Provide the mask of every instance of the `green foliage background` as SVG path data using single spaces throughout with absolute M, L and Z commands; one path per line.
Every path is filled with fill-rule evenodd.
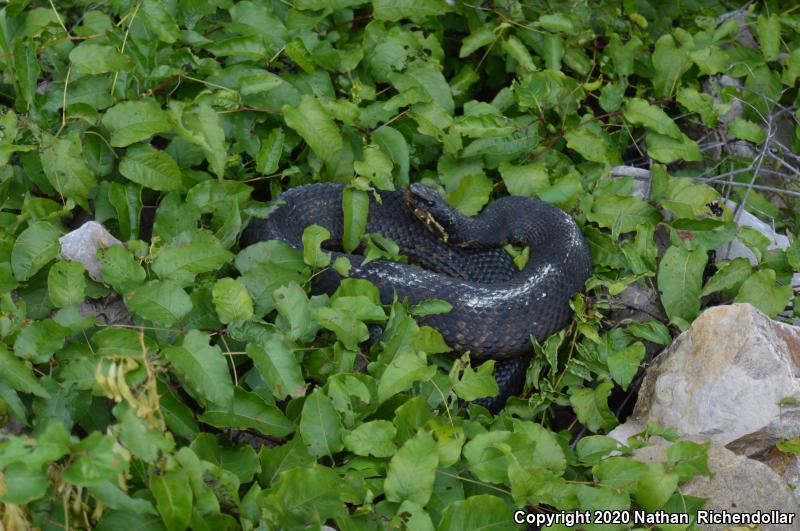
M 774 317 L 793 299 L 790 276 L 800 268 L 800 244 L 774 251 L 761 233 L 739 228 L 708 175 L 730 170 L 727 194 L 783 231 L 796 232 L 796 182 L 781 182 L 783 195 L 752 186 L 759 174 L 752 161 L 711 155 L 707 134 L 736 103 L 744 114 L 726 125 L 726 133 L 763 150 L 775 135 L 770 112 L 794 117 L 800 61 L 800 13 L 788 3 L 754 3 L 741 12 L 757 47 L 741 45 L 737 18 L 715 18 L 740 6 L 733 2 L 610 1 L 445 3 L 438 0 L 134 0 L 36 2 L 11 0 L 0 8 L 0 415 L 24 426 L 24 435 L 0 435 L 0 515 L 7 528 L 187 529 L 311 529 L 328 522 L 342 529 L 512 529 L 514 508 L 695 510 L 703 501 L 680 494 L 680 483 L 707 471 L 704 446 L 686 442 L 673 443 L 665 463 L 640 464 L 629 453 L 652 435 L 675 436 L 654 426 L 624 448 L 603 434 L 618 423 L 606 400 L 616 386 L 627 390 L 645 356 L 646 344 L 665 345 L 696 317 L 709 298 L 751 302 Z M 364 243 L 373 257 L 392 255 L 391 243 L 362 232 L 367 193 L 420 181 L 436 186 L 464 213 L 475 214 L 494 197 L 507 193 L 539 197 L 572 213 L 591 243 L 595 271 L 585 295 L 574 298 L 575 321 L 536 349 L 524 394 L 495 417 L 475 405 L 459 409 L 456 401 L 492 394 L 491 365 L 472 369 L 466 358 L 453 363 L 439 334 L 412 317 L 448 309 L 433 303 L 410 308 L 402 301 L 382 306 L 373 285 L 348 279 L 332 298 L 308 295 L 309 279 L 317 267 L 347 268 L 320 250 L 325 231 L 308 230 L 304 253 L 272 241 L 239 250 L 238 237 L 250 219 L 269 214 L 269 198 L 294 185 L 331 180 L 347 182 L 348 248 Z M 124 243 L 98 252 L 104 281 L 93 281 L 78 263 L 58 260 L 60 236 L 89 218 L 99 221 Z M 658 288 L 667 319 L 610 322 L 615 297 L 631 284 Z M 78 311 L 86 298 L 106 302 L 120 296 L 134 322 L 109 324 Z M 633 195 L 633 177 L 610 178 L 610 168 L 623 162 L 651 169 L 648 200 Z M 757 267 L 742 258 L 709 265 L 709 252 L 739 237 L 759 258 Z M 556 430 L 554 419 L 569 408 L 585 430 Z M 381 341 L 366 352 L 367 324 L 386 325 Z M 718 73 L 743 81 L 741 87 L 719 87 Z M 625 525 L 596 525 L 592 529 L 629 528 Z M 800 145 L 794 130 L 786 148 Z

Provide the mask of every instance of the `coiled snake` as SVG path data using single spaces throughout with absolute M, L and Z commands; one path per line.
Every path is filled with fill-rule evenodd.
M 447 343 L 457 353 L 469 351 L 473 360 L 496 359 L 495 374 L 500 391 L 496 397 L 478 401 L 491 410 L 501 409 L 509 395 L 520 393 L 532 349 L 531 336 L 543 340 L 565 326 L 571 318 L 570 297 L 581 290 L 591 271 L 591 257 L 587 244 L 578 227 L 568 214 L 545 202 L 525 197 L 502 197 L 490 204 L 477 216 L 468 218 L 452 207 L 433 189 L 420 184 L 413 184 L 405 191 L 381 192 L 381 203 L 371 198 L 366 231 L 379 233 L 395 241 L 410 264 L 379 260 L 362 264 L 363 256 L 349 254 L 351 277 L 368 279 L 378 287 L 383 303 L 391 303 L 394 293 L 414 304 L 427 299 L 443 299 L 452 305 L 451 312 L 421 317 L 420 322 L 438 329 Z M 329 230 L 332 238 L 323 245 L 327 249 L 340 252 L 343 233 L 342 184 L 327 183 L 307 185 L 288 190 L 278 198 L 283 203 L 265 219 L 252 220 L 242 237 L 242 245 L 276 238 L 296 248 L 301 248 L 304 228 L 315 223 Z M 501 247 L 507 243 L 531 247 L 530 259 L 522 270 L 516 268 L 510 256 Z M 313 291 L 333 293 L 341 278 L 330 269 L 316 277 Z

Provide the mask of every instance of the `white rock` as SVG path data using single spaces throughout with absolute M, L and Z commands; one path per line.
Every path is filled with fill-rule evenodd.
M 791 398 L 800 404 L 800 328 L 773 321 L 749 304 L 735 304 L 709 308 L 655 360 L 654 365 L 647 370 L 632 417 L 627 424 L 617 428 L 611 435 L 623 441 L 628 436 L 641 430 L 648 421 L 654 421 L 663 426 L 675 427 L 681 435 L 710 439 L 740 454 L 753 455 L 772 448 L 778 441 L 800 435 L 800 405 L 778 405 L 780 400 Z
M 769 524 L 759 528 L 763 531 L 790 531 L 800 529 L 800 509 L 789 488 L 781 478 L 765 464 L 734 453 L 719 444 L 712 444 L 708 451 L 708 462 L 712 477 L 698 476 L 680 488 L 681 494 L 708 498 L 703 510 L 724 511 L 730 513 L 753 513 L 757 511 L 766 512 L 776 510 L 786 514 L 795 513 L 793 525 Z M 633 455 L 637 460 L 645 462 L 662 462 L 666 460 L 666 446 L 653 446 L 638 449 Z M 698 526 L 705 531 L 721 531 L 731 528 L 726 525 L 713 525 L 707 524 Z
M 76 261 L 81 263 L 93 279 L 97 281 L 102 281 L 101 266 L 96 257 L 97 250 L 116 244 L 122 244 L 122 242 L 109 233 L 103 225 L 94 221 L 88 221 L 78 228 L 60 238 L 61 249 L 60 254 L 63 259 Z

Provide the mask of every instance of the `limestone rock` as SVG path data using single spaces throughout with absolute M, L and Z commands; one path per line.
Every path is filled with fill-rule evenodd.
M 760 527 L 762 531 L 784 531 L 796 530 L 800 525 L 800 507 L 782 478 L 764 464 L 752 459 L 738 455 L 718 444 L 712 444 L 708 451 L 709 458 L 708 463 L 713 477 L 699 476 L 681 487 L 681 492 L 686 495 L 708 498 L 703 510 L 725 511 L 732 513 L 752 513 L 756 511 L 767 512 L 774 510 L 795 514 L 794 523 L 790 525 L 771 524 Z M 666 460 L 666 446 L 653 446 L 639 449 L 633 454 L 636 459 L 645 462 L 662 462 Z M 705 531 L 721 531 L 729 528 L 725 525 L 706 525 L 698 526 Z
M 100 264 L 96 257 L 97 249 L 123 243 L 116 238 L 101 224 L 94 221 L 88 221 L 77 229 L 70 232 L 59 239 L 61 246 L 61 257 L 67 260 L 73 260 L 81 263 L 94 280 L 101 281 L 102 277 L 100 270 Z
M 680 434 L 710 439 L 740 454 L 753 455 L 769 450 L 780 440 L 800 436 L 800 328 L 773 321 L 749 304 L 734 304 L 709 308 L 655 360 L 654 365 L 647 370 L 631 420 L 632 424 L 616 429 L 617 437 L 624 440 L 626 434 L 636 433 L 649 421 L 678 429 Z

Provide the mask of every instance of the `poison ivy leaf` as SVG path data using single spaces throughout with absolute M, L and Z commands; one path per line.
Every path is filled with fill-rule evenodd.
M 753 273 L 753 268 L 747 258 L 740 257 L 734 259 L 718 268 L 717 272 L 711 277 L 703 288 L 701 295 L 705 296 L 718 291 L 724 291 L 732 296 L 739 291 L 740 286 Z
M 18 334 L 14 342 L 14 351 L 17 357 L 32 361 L 34 363 L 47 363 L 53 354 L 63 346 L 66 337 L 70 334 L 70 330 L 62 326 L 52 319 L 45 319 L 32 322 Z
M 233 399 L 233 387 L 225 356 L 219 347 L 215 345 L 209 345 L 210 336 L 197 330 L 191 330 L 185 337 L 180 347 L 175 346 L 164 349 L 162 353 L 169 362 L 174 370 L 184 379 L 192 391 L 202 397 L 207 404 L 215 404 L 224 408 L 229 407 Z
M 305 528 L 315 522 L 319 523 L 338 516 L 346 516 L 348 512 L 342 499 L 346 491 L 343 487 L 342 478 L 332 469 L 316 464 L 312 466 L 300 466 L 282 472 L 259 504 L 263 511 L 281 518 L 281 521 L 295 528 Z
M 602 458 L 606 457 L 618 449 L 619 443 L 617 440 L 611 437 L 600 435 L 590 435 L 579 440 L 575 449 L 578 457 L 581 461 L 589 465 L 595 465 L 601 462 Z
M 597 123 L 590 123 L 576 128 L 568 130 L 565 136 L 567 142 L 567 146 L 577 152 L 587 160 L 607 164 L 617 164 L 621 161 L 618 149 L 613 145 L 607 133 Z
M 777 283 L 775 271 L 771 269 L 762 269 L 749 276 L 744 282 L 735 298 L 735 302 L 748 302 L 769 316 L 774 317 L 786 307 L 793 294 L 791 285 L 781 285 Z
M 47 467 L 29 467 L 23 463 L 13 463 L 3 470 L 5 483 L 14 485 L 14 489 L 5 489 L 0 499 L 5 504 L 12 504 L 25 505 L 44 496 L 51 484 L 47 474 Z
M 381 190 L 394 190 L 394 185 L 392 181 L 392 169 L 393 165 L 391 159 L 376 145 L 368 146 L 363 150 L 363 160 L 354 162 L 354 169 L 356 173 L 369 181 L 377 188 Z
M 154 135 L 165 132 L 171 129 L 167 114 L 154 99 L 148 98 L 144 100 L 124 102 L 116 105 L 107 110 L 103 116 L 102 122 L 111 134 L 110 144 L 115 147 L 124 147 L 148 139 Z
M 626 329 L 627 332 L 636 337 L 641 338 L 656 344 L 663 345 L 668 345 L 672 342 L 672 338 L 668 328 L 660 322 L 655 320 L 651 320 L 643 323 L 639 322 L 631 323 Z
M 310 340 L 319 328 L 313 321 L 311 317 L 312 306 L 304 290 L 296 282 L 291 282 L 275 290 L 273 294 L 276 309 L 287 325 L 280 320 L 276 320 L 277 324 L 288 331 L 288 337 L 292 340 Z
M 342 437 L 343 428 L 340 418 L 331 401 L 320 389 L 316 389 L 305 399 L 299 425 L 299 432 L 310 454 L 316 456 L 331 455 L 342 450 L 343 446 Z
M 459 58 L 462 59 L 470 55 L 477 50 L 492 43 L 496 38 L 493 28 L 481 25 L 466 37 L 462 40 L 462 44 L 459 53 Z
M 674 38 L 669 34 L 664 34 L 656 41 L 654 50 L 651 58 L 656 74 L 653 80 L 654 87 L 658 96 L 665 97 L 670 96 L 679 85 L 679 81 L 682 76 L 691 66 L 690 62 L 683 47 L 680 48 L 676 47 Z
M 710 128 L 715 128 L 717 124 L 718 120 L 716 113 L 714 110 L 712 97 L 708 94 L 700 92 L 693 88 L 683 87 L 677 93 L 677 101 L 688 110 L 699 114 L 704 124 Z

